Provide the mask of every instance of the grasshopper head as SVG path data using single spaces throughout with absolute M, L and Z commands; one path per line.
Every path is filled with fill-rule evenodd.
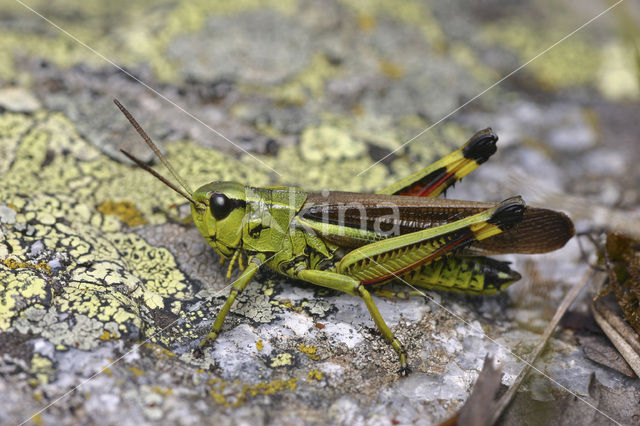
M 223 256 L 228 257 L 232 256 L 235 250 L 240 247 L 242 240 L 242 230 L 246 207 L 245 190 L 244 185 L 234 182 L 212 182 L 201 187 L 192 194 L 195 202 L 191 204 L 192 217 L 198 229 L 210 245 Z
M 114 102 L 133 126 L 145 142 L 154 152 L 177 181 L 181 187 L 176 186 L 138 158 L 121 149 L 122 153 L 139 166 L 151 174 L 190 202 L 193 219 L 198 229 L 212 247 L 223 256 L 230 257 L 241 246 L 243 222 L 246 204 L 244 185 L 232 182 L 214 182 L 203 186 L 193 193 L 186 182 L 175 170 L 146 133 L 123 105 L 114 98 Z

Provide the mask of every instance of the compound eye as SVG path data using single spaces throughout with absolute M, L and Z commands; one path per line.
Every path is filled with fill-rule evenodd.
M 223 219 L 228 216 L 232 209 L 232 203 L 230 199 L 225 195 L 220 193 L 213 193 L 210 198 L 209 207 L 212 214 L 215 219 L 219 220 Z

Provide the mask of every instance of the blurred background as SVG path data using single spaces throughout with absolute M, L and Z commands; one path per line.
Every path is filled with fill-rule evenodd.
M 116 97 L 128 108 L 193 187 L 215 180 L 235 180 L 252 185 L 289 184 L 312 190 L 374 191 L 419 169 L 464 143 L 476 130 L 491 126 L 500 137 L 497 155 L 448 193 L 447 197 L 494 202 L 521 193 L 527 202 L 567 211 L 581 232 L 605 228 L 639 234 L 640 174 L 640 4 L 632 1 L 382 1 L 66 1 L 6 0 L 0 6 L 0 252 L 4 302 L 0 311 L 0 350 L 11 373 L 0 380 L 0 402 L 12 408 L 0 420 L 16 423 L 114 359 L 146 338 L 155 347 L 91 385 L 93 396 L 77 393 L 38 416 L 41 421 L 119 422 L 126 412 L 125 423 L 170 419 L 187 424 L 221 415 L 265 423 L 435 422 L 454 412 L 468 394 L 486 351 L 505 362 L 507 385 L 521 368 L 513 358 L 435 306 L 421 301 L 381 301 L 381 311 L 408 344 L 416 373 L 402 383 L 394 370 L 394 356 L 372 330 L 364 308 L 346 296 L 320 294 L 267 274 L 258 279 L 261 287 L 242 300 L 229 326 L 231 336 L 204 360 L 191 359 L 189 350 L 223 299 L 224 272 L 196 230 L 175 224 L 182 199 L 130 165 L 117 151 L 123 147 L 152 163 L 156 162 L 112 102 Z M 522 355 L 527 354 L 564 293 L 598 257 L 590 245 L 585 254 L 574 239 L 563 251 L 546 256 L 507 257 L 525 277 L 508 294 L 489 300 L 434 295 L 438 300 Z M 540 367 L 575 392 L 593 399 L 591 373 L 622 396 L 640 391 L 627 376 L 587 360 L 574 334 L 565 330 Z M 536 406 L 541 421 L 574 412 L 595 423 L 606 421 L 541 376 L 532 380 L 510 420 L 530 419 L 529 407 Z M 298 322 L 332 324 L 335 335 L 280 330 Z M 622 410 L 627 397 L 597 406 L 624 421 L 640 413 Z M 171 335 L 154 335 L 174 320 L 183 328 Z M 322 363 L 300 349 L 300 345 L 318 348 Z M 68 365 L 71 358 L 85 360 L 81 367 Z M 195 380 L 197 368 L 212 371 Z M 257 339 L 268 347 L 256 350 Z M 267 381 L 267 391 L 256 384 Z

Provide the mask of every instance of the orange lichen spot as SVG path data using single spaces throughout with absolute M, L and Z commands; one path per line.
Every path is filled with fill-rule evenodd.
M 310 371 L 309 370 L 307 381 L 314 381 L 312 380 L 318 381 L 322 380 L 323 376 L 323 374 L 321 371 L 314 369 Z
M 285 300 L 275 300 L 271 301 L 271 305 L 272 304 L 279 307 L 291 310 L 295 312 L 299 312 L 303 311 L 301 306 L 297 306 L 291 301 L 287 299 L 283 299 Z
M 231 405 L 227 403 L 226 398 L 222 394 L 212 391 L 210 391 L 210 394 L 213 398 L 216 403 L 222 405 L 229 407 Z
M 167 349 L 155 344 L 146 342 L 144 345 L 145 349 L 147 349 L 151 350 L 157 354 L 155 355 L 163 355 L 169 357 L 176 357 L 175 353 Z
M 214 399 L 216 403 L 229 407 L 233 405 L 240 405 L 237 401 L 234 404 L 228 403 L 226 393 L 223 391 L 228 384 L 228 382 L 218 378 L 212 378 L 208 380 L 208 385 L 212 388 L 209 392 L 210 396 Z
M 357 18 L 357 24 L 359 29 L 363 31 L 369 31 L 373 30 L 376 26 L 377 24 L 375 16 L 374 16 L 367 14 L 360 14 Z
M 108 215 L 117 215 L 122 222 L 131 227 L 146 224 L 147 220 L 143 216 L 141 211 L 137 209 L 132 202 L 126 200 L 118 202 L 108 201 L 104 202 L 97 207 L 97 210 L 103 214 Z
M 44 425 L 44 422 L 40 414 L 35 414 L 31 419 L 32 423 L 38 426 L 40 425 Z
M 308 346 L 304 344 L 299 344 L 298 349 L 308 357 L 313 360 L 317 360 L 321 358 L 316 353 L 317 351 L 317 347 L 313 346 Z
M 111 340 L 112 339 L 116 337 L 116 335 L 106 330 L 105 330 L 102 335 L 100 335 L 99 339 L 105 341 Z
M 138 367 L 131 366 L 127 368 L 136 376 L 140 376 L 145 374 L 146 373 L 142 370 L 137 368 Z
M 381 59 L 378 64 L 380 72 L 384 75 L 393 79 L 400 79 L 404 77 L 406 72 L 404 68 L 400 65 L 384 59 Z
M 356 116 L 360 116 L 364 115 L 366 111 L 364 107 L 360 104 L 355 104 L 351 109 L 352 114 Z
M 51 272 L 51 268 L 48 264 L 44 262 L 41 262 L 36 265 L 35 264 L 35 269 L 45 271 L 43 272 L 49 273 Z
M 264 347 L 264 344 L 262 339 L 261 339 L 256 342 L 256 347 L 258 351 L 262 351 Z
M 51 274 L 51 267 L 47 263 L 43 262 L 37 263 L 39 264 L 35 264 L 28 262 L 23 262 L 12 258 L 8 258 L 1 261 L 4 265 L 11 269 L 21 269 L 23 268 L 43 271 L 47 274 Z
M 248 394 L 252 396 L 263 395 L 268 395 L 284 390 L 296 390 L 298 378 L 293 378 L 286 380 L 275 380 L 271 382 L 263 382 L 253 385 L 246 385 L 245 389 Z
M 280 304 L 288 309 L 293 309 L 294 306 L 292 302 L 288 300 L 282 300 Z
M 218 378 L 209 380 L 209 384 L 213 388 L 208 392 L 217 403 L 229 407 L 236 407 L 244 403 L 249 396 L 254 397 L 260 395 L 270 395 L 285 390 L 296 390 L 298 379 L 294 378 L 286 380 L 276 380 L 269 382 L 262 382 L 251 385 L 235 381 L 231 383 Z
M 170 388 L 155 385 L 150 387 L 151 391 L 157 394 L 164 396 L 172 395 L 173 393 L 172 389 Z

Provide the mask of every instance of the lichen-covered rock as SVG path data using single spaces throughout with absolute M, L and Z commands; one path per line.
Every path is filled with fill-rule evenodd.
M 382 340 L 361 300 L 261 271 L 234 305 L 217 342 L 201 353 L 193 350 L 212 323 L 228 292 L 227 269 L 196 230 L 181 220 L 189 212 L 181 198 L 145 172 L 130 165 L 118 150 L 123 146 L 148 162 L 157 163 L 110 101 L 117 96 L 139 120 L 192 188 L 214 180 L 232 180 L 252 185 L 291 184 L 310 190 L 374 191 L 417 170 L 464 142 L 474 131 L 492 125 L 500 137 L 498 155 L 447 195 L 457 198 L 497 201 L 518 192 L 530 202 L 546 200 L 540 188 L 594 198 L 596 202 L 638 206 L 638 88 L 633 25 L 620 18 L 621 33 L 597 21 L 549 51 L 499 86 L 484 90 L 588 19 L 581 7 L 566 5 L 550 11 L 546 2 L 506 5 L 502 2 L 336 1 L 220 1 L 100 3 L 90 0 L 80 3 L 31 1 L 28 5 L 87 45 L 78 43 L 18 3 L 0 5 L 0 127 L 0 407 L 0 423 L 103 424 L 180 423 L 322 424 L 433 423 L 452 414 L 467 396 L 488 352 L 504 366 L 503 384 L 511 384 L 526 357 L 563 294 L 587 268 L 574 241 L 558 253 L 527 259 L 509 257 L 526 278 L 502 296 L 484 299 L 439 294 L 403 299 L 376 298 L 380 311 L 408 351 L 412 374 L 403 380 L 397 373 L 397 354 Z M 639 391 L 638 383 L 585 359 L 570 330 L 564 329 L 551 344 L 537 367 L 558 382 L 535 374 L 509 418 L 527 419 L 525 407 L 533 398 L 553 413 L 572 396 L 557 383 L 589 399 L 592 405 L 624 424 L 640 412 L 622 404 Z M 584 419 L 605 419 L 584 404 Z

